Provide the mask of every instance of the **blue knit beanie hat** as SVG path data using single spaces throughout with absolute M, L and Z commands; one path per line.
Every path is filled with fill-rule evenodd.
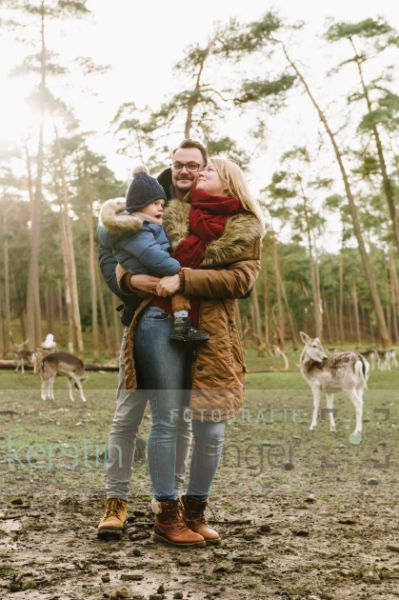
M 163 199 L 166 201 L 167 197 L 163 187 L 159 184 L 157 180 L 149 175 L 145 167 L 137 167 L 133 172 L 134 177 L 129 186 L 126 197 L 126 208 L 128 212 L 136 212 L 158 199 Z

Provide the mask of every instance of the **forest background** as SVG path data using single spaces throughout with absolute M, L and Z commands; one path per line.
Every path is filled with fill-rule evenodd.
M 1 19 L 2 88 L 0 140 L 0 355 L 12 356 L 12 340 L 36 349 L 49 331 L 54 333 L 59 347 L 96 360 L 115 356 L 120 344 L 121 328 L 116 307 L 120 302 L 109 292 L 100 275 L 97 258 L 96 226 L 99 207 L 106 198 L 124 196 L 132 168 L 144 162 L 155 176 L 170 164 L 170 152 L 185 136 L 202 140 L 211 153 L 231 157 L 246 171 L 254 194 L 262 204 L 267 226 L 260 279 L 250 298 L 240 303 L 242 336 L 263 351 L 275 345 L 283 349 L 288 340 L 297 347 L 300 328 L 330 343 L 388 347 L 399 342 L 399 290 L 398 267 L 399 237 L 399 176 L 397 63 L 399 54 L 398 19 L 390 2 L 380 2 L 377 10 L 368 5 L 345 7 L 340 1 L 329 14 L 305 2 L 300 11 L 291 1 L 268 7 L 257 1 L 247 3 L 245 11 L 238 2 L 219 3 L 219 9 L 203 2 L 197 18 L 179 2 L 164 3 L 148 2 L 146 7 L 120 0 L 105 8 L 105 3 L 63 0 L 0 1 Z

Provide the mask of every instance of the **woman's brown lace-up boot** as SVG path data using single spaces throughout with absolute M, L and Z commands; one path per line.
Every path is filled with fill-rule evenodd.
M 127 501 L 119 498 L 111 498 L 106 500 L 105 507 L 105 513 L 98 526 L 98 530 L 97 534 L 99 538 L 106 537 L 120 537 L 126 526 L 127 520 Z
M 156 516 L 154 531 L 154 540 L 178 546 L 205 546 L 205 542 L 203 536 L 194 532 L 188 528 L 183 518 L 183 508 L 180 499 L 173 500 L 153 501 L 152 506 Z
M 182 501 L 184 509 L 184 519 L 187 526 L 193 531 L 200 534 L 208 544 L 219 544 L 221 541 L 219 534 L 209 526 L 204 513 L 208 503 L 207 500 L 200 500 L 190 496 L 182 496 Z

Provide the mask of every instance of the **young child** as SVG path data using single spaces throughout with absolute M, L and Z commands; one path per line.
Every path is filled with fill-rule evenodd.
M 172 257 L 169 251 L 170 245 L 162 225 L 163 219 L 163 211 L 166 199 L 165 191 L 155 178 L 151 177 L 144 167 L 139 167 L 133 171 L 134 177 L 127 192 L 126 201 L 122 199 L 109 200 L 104 203 L 101 209 L 98 236 L 102 245 L 112 250 L 119 263 L 132 274 L 148 274 L 161 276 L 178 274 L 181 267 L 179 261 Z M 189 315 L 190 300 L 180 294 L 175 294 L 172 298 L 172 311 L 174 318 L 174 325 L 171 335 L 171 339 L 182 342 L 197 343 L 207 341 L 209 337 L 208 332 L 193 328 Z

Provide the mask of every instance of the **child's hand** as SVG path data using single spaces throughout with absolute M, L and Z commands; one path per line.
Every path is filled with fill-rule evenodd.
M 189 271 L 193 269 L 189 267 L 181 267 L 181 271 Z

